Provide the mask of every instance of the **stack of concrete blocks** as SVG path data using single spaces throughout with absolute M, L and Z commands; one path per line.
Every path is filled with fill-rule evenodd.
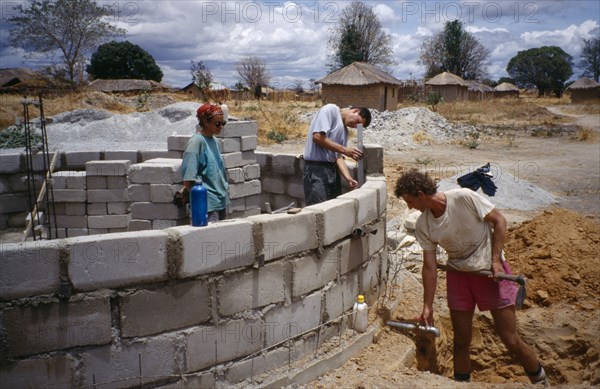
M 365 294 L 371 307 L 385 282 L 388 265 L 385 241 L 386 185 L 384 178 L 369 177 L 365 185 L 336 199 L 305 208 L 298 214 L 265 214 L 215 223 L 203 228 L 179 226 L 162 230 L 125 232 L 0 246 L 0 381 L 4 387 L 230 387 L 282 387 L 306 383 L 322 373 L 322 364 L 316 363 L 314 369 L 306 371 L 306 356 L 322 352 L 321 346 L 330 338 L 343 334 L 345 342 L 353 339 L 364 348 L 372 341 L 378 326 L 373 325 L 362 335 L 347 329 L 350 312 L 358 294 Z M 357 226 L 370 230 L 364 235 L 352 234 Z
M 52 174 L 51 189 L 51 195 L 54 199 L 54 206 L 56 217 L 56 229 L 51 228 L 50 235 L 54 238 L 60 238 L 80 236 L 89 234 L 87 217 L 88 213 L 87 209 L 86 172 L 70 171 L 57 171 Z M 54 220 L 49 220 L 52 225 Z
M 113 161 L 90 161 L 85 164 L 86 172 L 88 220 L 88 228 L 90 234 L 98 234 L 127 231 L 130 219 L 129 210 L 128 185 L 128 170 L 131 163 L 129 160 L 115 160 Z
M 141 163 L 132 165 L 129 169 L 129 178 L 130 184 L 128 188 L 131 205 L 131 218 L 128 229 L 132 231 L 155 229 L 162 229 L 187 224 L 189 219 L 185 208 L 173 204 L 173 199 L 175 192 L 182 188 L 181 167 L 181 159 L 163 158 L 154 158 Z
M 258 127 L 255 121 L 229 121 L 217 137 L 228 175 L 230 204 L 227 210 L 228 218 L 238 218 L 261 214 L 261 170 L 256 158 L 257 136 Z M 175 135 L 168 138 L 168 152 L 178 152 L 181 158 L 190 135 Z

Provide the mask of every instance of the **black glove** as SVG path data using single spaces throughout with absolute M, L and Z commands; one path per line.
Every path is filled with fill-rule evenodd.
M 177 205 L 179 207 L 185 207 L 186 204 L 189 203 L 189 192 L 187 188 L 183 187 L 174 194 L 173 200 L 173 204 Z

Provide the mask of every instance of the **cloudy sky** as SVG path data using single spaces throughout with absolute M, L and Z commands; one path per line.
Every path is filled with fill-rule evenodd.
M 140 46 L 153 56 L 164 73 L 164 82 L 174 87 L 182 87 L 191 82 L 190 61 L 204 61 L 217 81 L 232 87 L 238 80 L 234 66 L 244 57 L 257 56 L 264 59 L 272 76 L 271 84 L 278 88 L 289 86 L 300 79 L 307 88 L 309 79 L 319 79 L 327 74 L 327 43 L 331 28 L 335 26 L 344 7 L 349 5 L 351 1 L 206 1 L 188 0 L 170 1 L 164 0 L 126 1 L 113 0 L 99 3 L 113 6 L 114 13 L 112 21 L 128 31 L 125 39 Z M 600 2 L 596 0 L 562 1 L 547 0 L 527 1 L 508 1 L 469 0 L 465 1 L 363 1 L 373 8 L 383 27 L 392 37 L 395 60 L 399 63 L 392 68 L 394 76 L 400 79 L 422 78 L 425 69 L 418 65 L 419 53 L 423 40 L 442 29 L 446 21 L 461 19 L 467 31 L 471 32 L 490 52 L 488 72 L 493 80 L 507 75 L 505 69 L 508 62 L 518 51 L 543 46 L 555 45 L 572 55 L 577 64 L 584 40 L 599 35 L 600 17 Z M 7 17 L 12 16 L 13 3 L 2 1 L 2 26 L 0 30 L 0 67 L 38 67 L 43 60 L 34 58 L 24 59 L 24 53 L 8 46 Z M 580 76 L 582 70 L 575 68 L 574 80 Z

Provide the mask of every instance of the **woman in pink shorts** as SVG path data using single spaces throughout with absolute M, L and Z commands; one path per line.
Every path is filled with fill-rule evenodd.
M 498 281 L 494 276 L 500 273 L 511 274 L 503 256 L 503 250 L 506 234 L 506 220 L 491 202 L 469 189 L 458 189 L 437 193 L 437 184 L 426 174 L 414 169 L 403 174 L 396 183 L 395 196 L 404 199 L 408 206 L 422 212 L 417 221 L 415 231 L 416 238 L 423 249 L 423 265 L 422 274 L 424 290 L 424 304 L 419 320 L 426 325 L 434 325 L 433 304 L 437 281 L 437 248 L 442 247 L 448 255 L 447 266 L 453 270 L 447 272 L 447 297 L 454 334 L 453 348 L 454 376 L 455 381 L 470 381 L 470 359 L 469 350 L 472 337 L 472 323 L 475 307 L 482 311 L 489 310 L 493 318 L 496 331 L 507 348 L 521 364 L 532 383 L 547 385 L 546 374 L 533 349 L 520 338 L 517 329 L 515 306 L 517 286 L 509 281 Z M 487 277 L 471 273 L 483 270 L 490 270 L 493 276 Z

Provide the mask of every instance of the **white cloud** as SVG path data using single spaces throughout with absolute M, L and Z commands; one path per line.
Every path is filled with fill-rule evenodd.
M 597 21 L 587 20 L 578 26 L 574 24 L 572 24 L 566 28 L 553 30 L 531 31 L 527 32 L 521 34 L 521 38 L 527 46 L 536 47 L 554 45 L 559 46 L 565 50 L 569 49 L 570 47 L 578 45 L 582 39 L 589 39 L 592 35 L 592 31 L 600 26 Z
M 508 29 L 499 27 L 497 28 L 492 28 L 482 27 L 472 26 L 470 25 L 465 27 L 465 31 L 466 31 L 473 34 L 484 32 L 489 33 L 509 33 Z
M 378 18 L 382 25 L 389 22 L 394 22 L 397 20 L 397 16 L 395 15 L 394 10 L 387 5 L 385 4 L 377 4 L 374 8 L 373 6 L 373 11 Z

